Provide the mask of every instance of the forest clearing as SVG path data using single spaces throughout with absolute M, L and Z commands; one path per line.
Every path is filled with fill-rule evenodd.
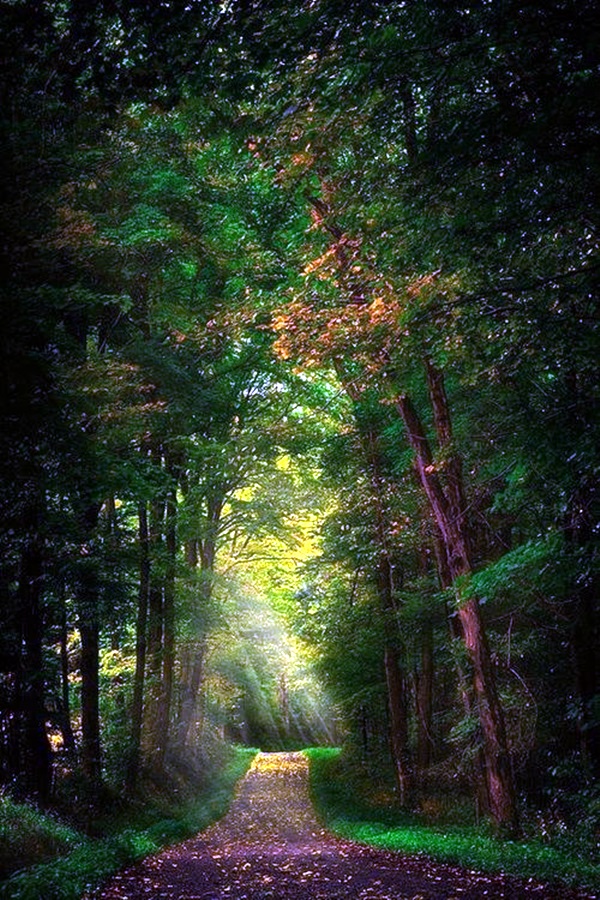
M 491 889 L 520 876 L 551 891 L 597 890 L 600 841 L 599 547 L 600 517 L 599 277 L 600 61 L 597 5 L 591 0 L 475 0 L 452 4 L 442 0 L 98 0 L 8 0 L 0 5 L 0 112 L 4 191 L 0 203 L 0 880 L 0 891 L 12 897 L 76 900 L 122 868 L 200 833 L 223 816 L 254 754 L 306 752 L 325 856 L 351 842 L 488 875 Z M 377 868 L 377 850 L 351 851 Z M 268 756 L 259 756 L 261 780 L 269 785 Z M 302 781 L 290 756 L 290 787 Z

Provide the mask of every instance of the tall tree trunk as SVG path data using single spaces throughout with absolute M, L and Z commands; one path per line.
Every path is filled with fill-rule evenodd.
M 192 570 L 195 570 L 198 565 L 199 559 L 198 543 L 197 539 L 190 539 L 185 542 L 184 549 L 184 555 L 187 566 Z
M 141 740 L 143 717 L 146 657 L 148 608 L 150 572 L 150 556 L 147 505 L 143 500 L 138 507 L 139 573 L 138 598 L 136 628 L 136 661 L 131 709 L 131 742 L 126 779 L 127 785 L 131 788 L 135 785 L 138 777 L 141 760 Z
M 181 693 L 182 697 L 180 714 L 177 726 L 177 746 L 182 750 L 186 747 L 192 727 L 197 709 L 198 694 L 202 680 L 205 655 L 205 642 L 201 639 L 185 650 L 188 657 L 187 664 L 182 672 L 182 678 Z
M 482 733 L 486 766 L 486 780 L 490 810 L 498 826 L 509 833 L 516 834 L 519 828 L 514 780 L 508 749 L 503 714 L 496 688 L 494 673 L 478 601 L 457 596 L 458 612 L 465 643 L 472 664 L 474 691 Z M 434 463 L 429 443 L 413 404 L 406 395 L 397 397 L 396 405 L 405 426 L 409 443 L 414 452 L 416 469 L 421 486 L 429 502 L 441 536 L 451 578 L 454 582 L 472 573 L 472 566 L 459 456 L 455 454 L 447 467 L 445 489 Z M 451 422 L 442 375 L 429 363 L 425 363 L 435 423 L 441 446 L 445 449 L 451 440 Z M 349 259 L 341 243 L 342 231 L 330 222 L 330 208 L 321 200 L 308 196 L 309 201 L 320 217 L 321 225 L 336 239 L 334 249 L 342 281 L 349 268 Z M 405 126 L 409 139 L 411 160 L 416 151 L 416 137 L 409 135 L 414 122 L 411 110 L 411 98 L 404 94 Z M 356 399 L 356 392 L 343 373 L 341 363 L 337 360 L 336 370 L 350 398 Z
M 421 651 L 420 670 L 417 675 L 416 688 L 417 722 L 417 740 L 416 763 L 417 769 L 420 775 L 431 765 L 433 752 L 432 716 L 433 706 L 434 670 L 434 658 L 433 627 L 430 621 L 423 623 L 421 635 Z
M 164 620 L 164 578 L 165 548 L 164 539 L 165 511 L 165 495 L 156 498 L 150 505 L 150 522 L 149 533 L 150 561 L 148 615 L 146 661 L 146 701 L 144 709 L 143 742 L 145 757 L 155 767 L 162 754 L 164 736 L 159 729 L 160 723 L 159 714 L 162 683 Z M 152 454 L 156 464 L 162 466 L 162 454 L 160 450 L 155 449 Z
M 217 491 L 207 501 L 205 530 L 202 539 L 196 538 L 187 539 L 185 546 L 185 556 L 187 564 L 194 570 L 199 566 L 199 603 L 206 608 L 212 598 L 214 569 L 220 520 L 224 501 L 224 493 Z M 182 750 L 187 745 L 196 717 L 199 693 L 204 670 L 206 648 L 205 635 L 199 635 L 199 639 L 189 644 L 186 650 L 187 664 L 182 667 L 182 675 L 180 687 L 181 703 L 179 718 L 177 725 L 177 744 Z
M 61 729 L 63 736 L 64 747 L 69 752 L 75 751 L 75 739 L 72 728 L 71 721 L 71 712 L 69 678 L 68 633 L 67 613 L 64 596 L 61 596 L 61 606 L 60 659 L 61 669 Z
M 396 779 L 399 803 L 403 807 L 409 805 L 412 797 L 413 774 L 408 741 L 409 731 L 408 726 L 409 704 L 407 695 L 408 683 L 401 662 L 398 647 L 390 642 L 384 648 L 384 661 L 389 712 L 390 748 Z M 384 488 L 382 472 L 382 465 L 377 437 L 373 431 L 364 431 L 362 437 L 371 478 L 372 494 L 376 512 L 376 538 L 379 555 L 377 574 L 377 587 L 384 615 L 396 618 L 395 575 L 391 551 L 388 545 L 389 526 L 384 507 Z
M 157 764 L 162 767 L 168 747 L 175 658 L 175 596 L 177 539 L 176 530 L 176 490 L 174 486 L 169 492 L 166 500 L 165 521 L 165 573 L 163 593 L 163 640 L 161 688 L 157 713 L 158 733 L 160 737 L 160 743 L 157 749 Z
M 392 758 L 394 763 L 399 803 L 402 808 L 408 804 L 412 791 L 412 775 L 408 751 L 408 707 L 406 695 L 406 680 L 399 663 L 398 650 L 390 644 L 386 644 L 384 651 L 384 661 L 390 720 L 390 741 Z
M 22 552 L 19 576 L 19 602 L 21 615 L 22 661 L 22 703 L 24 718 L 24 786 L 27 793 L 42 803 L 46 803 L 50 797 L 52 778 L 51 752 L 46 730 L 43 663 L 43 633 L 41 604 L 40 599 L 42 571 L 41 546 L 37 534 L 32 534 Z
M 86 610 L 85 618 L 80 619 L 79 627 L 81 639 L 81 705 L 82 727 L 81 762 L 83 772 L 93 796 L 97 792 L 101 782 L 101 745 L 99 715 L 99 624 Z
M 202 639 L 195 641 L 189 641 L 186 646 L 180 648 L 180 672 L 178 688 L 178 704 L 176 730 L 176 742 L 180 752 L 185 749 L 196 709 L 196 700 L 203 674 L 204 648 Z M 191 573 L 195 573 L 198 567 L 200 559 L 200 543 L 197 537 L 193 536 L 185 539 L 183 552 L 186 565 Z M 187 499 L 190 489 L 189 472 L 182 465 L 180 477 L 180 484 L 183 495 Z
M 477 816 L 490 812 L 486 774 L 486 763 L 483 751 L 479 745 L 474 756 L 474 768 L 473 775 L 475 800 Z M 476 702 L 474 696 L 472 679 L 469 678 L 460 659 L 463 653 L 458 652 L 454 654 L 458 688 L 464 711 L 465 716 L 469 719 L 476 716 Z M 452 586 L 452 577 L 450 572 L 446 550 L 443 544 L 437 524 L 434 523 L 435 531 L 433 543 L 440 587 L 445 590 Z M 460 620 L 455 609 L 450 615 L 447 609 L 446 616 L 449 634 L 452 647 L 456 647 L 459 643 L 462 648 L 465 643 Z
M 367 710 L 365 704 L 361 704 L 359 710 L 359 716 L 361 740 L 361 744 L 363 759 L 367 758 L 369 751 L 369 726 Z
M 198 640 L 189 645 L 187 649 L 188 661 L 180 688 L 182 696 L 180 717 L 177 727 L 178 743 L 181 748 L 185 747 L 188 742 L 196 714 L 199 693 L 204 670 L 206 647 L 205 637 L 201 635 Z M 216 531 L 214 526 L 204 540 L 194 542 L 196 560 L 200 563 L 199 601 L 204 607 L 210 602 L 213 588 L 213 578 L 216 549 Z M 217 514 L 215 505 L 213 515 L 213 526 L 218 525 L 220 510 Z
M 579 739 L 582 756 L 593 777 L 600 775 L 600 723 L 594 709 L 594 705 L 598 698 L 598 675 L 597 671 L 598 635 L 598 614 L 597 607 L 598 589 L 597 578 L 588 573 L 589 581 L 577 589 L 575 600 L 576 606 L 572 642 L 573 647 L 577 688 L 580 700 Z
M 389 641 L 384 648 L 384 661 L 388 699 L 390 740 L 390 747 L 397 785 L 399 802 L 401 806 L 409 805 L 412 796 L 413 775 L 408 742 L 408 724 L 409 704 L 407 695 L 408 689 L 407 679 L 401 664 L 398 647 Z M 389 557 L 381 551 L 378 572 L 378 592 L 385 616 L 395 616 L 393 572 Z
M 290 734 L 290 723 L 289 692 L 287 677 L 284 671 L 279 675 L 278 686 L 278 702 L 285 738 L 289 740 Z
M 458 612 L 465 644 L 473 670 L 473 685 L 484 747 L 486 781 L 490 812 L 499 827 L 512 835 L 518 832 L 518 817 L 513 774 L 508 748 L 503 713 L 497 691 L 494 672 L 478 600 L 472 597 L 460 596 L 460 588 L 457 596 Z M 397 398 L 397 407 L 405 426 L 410 445 L 415 455 L 416 470 L 422 487 L 429 501 L 442 539 L 451 578 L 454 583 L 472 573 L 472 566 L 463 515 L 457 515 L 452 491 L 446 493 L 439 476 L 423 426 L 410 399 L 404 395 Z M 431 402 L 442 407 L 450 420 L 444 398 L 438 390 Z
M 461 458 L 453 444 L 452 426 L 443 373 L 434 366 L 430 359 L 425 359 L 425 365 L 428 388 L 433 414 L 434 425 L 438 446 L 443 456 L 442 468 L 445 493 L 447 497 L 451 516 L 461 534 L 467 550 L 467 556 L 471 558 L 471 537 L 467 517 L 467 503 L 465 493 Z
M 76 575 L 76 596 L 81 642 L 81 698 L 82 720 L 81 761 L 82 770 L 92 796 L 97 795 L 101 782 L 101 744 L 99 714 L 99 638 L 100 634 L 98 580 L 97 563 L 90 548 L 90 538 L 97 526 L 101 504 L 91 502 L 81 508 L 79 515 L 81 546 L 81 555 L 79 569 Z

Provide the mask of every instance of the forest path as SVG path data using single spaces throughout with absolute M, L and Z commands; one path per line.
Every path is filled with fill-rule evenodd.
M 432 861 L 373 849 L 329 835 L 316 818 L 308 791 L 308 760 L 300 753 L 259 753 L 239 787 L 227 816 L 198 836 L 174 846 L 113 877 L 94 897 L 98 900 L 149 900 L 291 900 L 474 900 L 480 898 L 559 900 L 587 896 L 567 889 L 537 885 L 507 876 L 485 875 Z

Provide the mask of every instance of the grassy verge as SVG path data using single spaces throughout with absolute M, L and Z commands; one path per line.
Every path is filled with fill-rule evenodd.
M 501 840 L 485 832 L 485 828 L 427 825 L 416 815 L 405 814 L 387 807 L 377 808 L 360 803 L 349 780 L 344 778 L 339 751 L 328 748 L 316 748 L 305 751 L 310 761 L 311 792 L 317 809 L 327 827 L 337 835 L 380 848 L 414 855 L 419 854 L 440 861 L 454 863 L 473 869 L 492 873 L 501 872 L 542 881 L 563 883 L 572 886 L 600 890 L 600 867 L 555 849 L 540 842 L 520 842 Z
M 236 783 L 246 771 L 256 751 L 239 749 L 221 774 L 204 793 L 174 809 L 169 818 L 161 818 L 147 825 L 148 813 L 143 814 L 144 827 L 139 827 L 139 820 L 105 838 L 93 839 L 59 825 L 48 817 L 13 804 L 12 817 L 17 814 L 17 830 L 12 829 L 13 841 L 28 842 L 45 839 L 51 843 L 51 835 L 55 836 L 55 850 L 66 854 L 60 857 L 15 873 L 0 885 L 0 898 L 14 900 L 78 900 L 84 893 L 93 889 L 117 870 L 161 849 L 165 846 L 185 839 L 202 830 L 224 815 L 231 801 Z M 2 813 L 0 813 L 0 838 L 2 835 Z M 7 824 L 11 816 L 5 815 Z
M 78 830 L 63 823 L 59 820 L 43 813 L 34 807 L 14 802 L 9 796 L 0 798 L 0 880 L 6 874 L 44 860 L 65 854 L 79 847 L 84 839 Z

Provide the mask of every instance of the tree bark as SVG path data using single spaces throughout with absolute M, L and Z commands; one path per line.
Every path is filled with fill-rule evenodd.
M 99 627 L 97 621 L 93 621 L 88 614 L 85 621 L 80 620 L 81 652 L 81 704 L 82 726 L 81 764 L 83 773 L 93 794 L 97 793 L 101 780 L 101 746 L 99 716 Z
M 61 614 L 60 654 L 61 672 L 61 727 L 65 749 L 72 753 L 75 749 L 75 739 L 72 728 L 71 721 L 71 712 L 69 678 L 68 636 L 67 619 L 64 595 L 61 599 L 62 608 Z
M 162 685 L 164 645 L 164 626 L 165 544 L 164 538 L 165 516 L 165 495 L 161 494 L 150 503 L 149 534 L 150 564 L 149 575 L 147 644 L 146 649 L 146 700 L 144 706 L 144 718 L 142 740 L 145 758 L 155 768 L 163 752 L 163 736 L 160 732 L 160 708 Z M 152 452 L 153 462 L 162 469 L 162 451 L 155 447 Z
M 453 446 L 453 433 L 443 374 L 433 364 L 430 360 L 426 359 L 425 364 L 429 395 L 432 407 L 434 425 L 437 441 L 443 457 L 441 466 L 444 477 L 444 487 L 450 509 L 450 513 L 463 537 L 469 558 L 471 554 L 471 537 L 467 519 L 467 503 L 465 495 L 461 457 Z
M 460 459 L 457 454 L 448 453 L 452 436 L 451 422 L 442 374 L 428 361 L 426 367 L 434 419 L 441 448 L 447 452 L 445 486 L 434 463 L 428 439 L 413 404 L 406 395 L 397 397 L 396 405 L 405 426 L 409 443 L 415 455 L 415 464 L 420 484 L 430 504 L 441 538 L 451 579 L 457 586 L 458 614 L 473 670 L 473 685 L 482 732 L 486 765 L 486 780 L 490 810 L 498 826 L 514 835 L 519 829 L 514 782 L 507 744 L 503 715 L 496 688 L 495 679 L 478 600 L 460 597 L 460 580 L 472 573 L 472 559 L 466 517 Z M 322 201 L 309 196 L 309 201 L 321 217 L 323 226 L 338 241 L 334 249 L 342 277 L 348 268 L 348 260 L 341 248 L 341 234 L 329 220 L 329 207 Z M 356 399 L 356 392 L 343 373 L 341 362 L 333 360 L 340 379 L 351 399 Z M 412 126 L 411 99 L 408 95 L 404 97 L 405 109 L 405 124 L 408 134 Z M 409 133 L 410 155 L 414 156 L 417 146 Z
M 170 490 L 166 500 L 165 517 L 165 574 L 163 592 L 163 634 L 161 687 L 157 712 L 157 730 L 160 740 L 157 749 L 156 761 L 159 767 L 163 766 L 168 747 L 170 732 L 170 723 L 175 657 L 175 597 L 177 540 L 176 525 L 176 490 L 174 486 Z
M 187 564 L 193 571 L 200 567 L 199 602 L 205 606 L 210 602 L 213 588 L 213 577 L 219 526 L 224 500 L 224 492 L 216 490 L 207 500 L 206 515 L 203 537 L 191 537 L 186 541 L 184 551 Z M 181 681 L 179 686 L 181 702 L 177 726 L 177 743 L 180 750 L 184 749 L 188 743 L 196 717 L 199 695 L 204 669 L 206 646 L 204 635 L 200 635 L 198 640 L 191 642 L 186 649 L 187 664 L 181 668 Z
M 399 803 L 403 807 L 410 803 L 413 786 L 413 774 L 408 741 L 408 721 L 409 709 L 407 680 L 399 656 L 398 648 L 389 643 L 384 650 L 384 661 L 388 699 L 390 749 L 397 783 Z M 388 541 L 388 528 L 383 501 L 384 493 L 382 463 L 377 435 L 371 430 L 363 429 L 361 437 L 370 476 L 373 500 L 376 511 L 376 540 L 379 557 L 377 572 L 377 587 L 384 616 L 394 616 L 396 608 L 394 567 Z
M 384 650 L 384 660 L 390 720 L 390 742 L 392 757 L 394 764 L 398 792 L 399 806 L 404 807 L 408 804 L 412 791 L 412 776 L 408 751 L 408 707 L 406 695 L 406 681 L 399 663 L 397 649 L 388 643 Z
M 374 537 L 379 555 L 379 560 L 376 575 L 376 585 L 384 614 L 389 614 L 395 609 L 394 588 L 394 567 L 388 539 L 389 524 L 386 519 L 383 500 L 385 489 L 383 478 L 383 469 L 378 437 L 373 428 L 366 425 L 357 417 L 362 450 L 371 485 L 371 492 L 375 509 L 376 526 Z M 401 667 L 397 652 L 391 646 L 384 649 L 384 659 L 390 719 L 390 739 L 389 743 L 401 806 L 408 804 L 413 789 L 413 775 L 408 744 L 408 719 L 407 680 Z M 336 373 L 356 408 L 360 402 L 360 393 L 346 376 L 341 361 L 335 360 Z
M 188 651 L 190 658 L 187 672 L 183 673 L 181 689 L 182 693 L 181 711 L 177 727 L 177 742 L 180 750 L 184 749 L 188 741 L 197 707 L 198 694 L 202 680 L 204 664 L 205 650 L 204 641 L 197 641 Z
M 101 765 L 101 744 L 99 714 L 99 638 L 100 634 L 97 560 L 93 558 L 88 541 L 97 525 L 101 504 L 90 502 L 80 510 L 79 517 L 81 533 L 81 557 L 76 586 L 77 607 L 81 642 L 81 699 L 82 721 L 81 762 L 82 771 L 87 781 L 92 797 L 97 794 L 102 780 Z
M 181 686 L 182 698 L 180 717 L 177 727 L 178 743 L 181 749 L 185 747 L 189 739 L 197 707 L 199 693 L 203 675 L 206 649 L 204 637 L 202 636 L 187 649 L 191 661 L 187 667 L 187 677 L 183 677 Z M 212 597 L 214 564 L 216 552 L 216 541 L 223 500 L 215 497 L 208 508 L 208 532 L 203 539 L 193 541 L 195 562 L 200 564 L 200 573 L 199 596 L 200 603 L 206 606 Z
M 150 572 L 150 558 L 147 504 L 143 500 L 138 507 L 139 571 L 138 602 L 136 628 L 136 662 L 131 710 L 131 742 L 126 781 L 129 788 L 134 787 L 138 778 L 141 759 L 141 742 L 143 715 L 146 660 L 148 607 Z
M 434 462 L 429 442 L 419 417 L 410 399 L 404 395 L 397 398 L 397 407 L 404 423 L 410 445 L 415 455 L 415 464 L 420 483 L 429 501 L 441 536 L 451 578 L 457 589 L 458 612 L 465 644 L 473 670 L 473 685 L 484 748 L 486 782 L 490 811 L 498 827 L 510 834 L 516 834 L 519 828 L 515 788 L 505 729 L 503 714 L 496 687 L 494 672 L 478 600 L 461 596 L 460 581 L 473 572 L 463 514 L 458 510 L 451 490 L 446 494 Z M 450 420 L 444 396 L 434 389 L 432 400 Z
M 419 775 L 431 765 L 433 753 L 432 718 L 433 704 L 434 669 L 434 660 L 433 627 L 431 622 L 423 622 L 421 637 L 421 657 L 420 670 L 417 676 L 416 687 L 417 722 L 417 741 L 416 764 Z
M 52 778 L 51 753 L 46 728 L 43 663 L 42 620 L 40 597 L 42 572 L 41 550 L 38 537 L 35 533 L 28 540 L 22 552 L 19 576 L 19 599 L 21 615 L 22 659 L 21 695 L 24 718 L 23 780 L 25 792 L 43 804 L 47 803 L 50 797 Z
M 475 754 L 474 771 L 473 776 L 476 808 L 478 818 L 480 814 L 489 812 L 489 803 L 485 771 L 486 765 L 483 752 L 480 747 Z M 476 703 L 474 698 L 473 685 L 460 661 L 456 658 L 455 667 L 458 684 L 458 689 L 466 718 L 476 716 Z M 440 586 L 444 590 L 450 588 L 452 584 L 452 579 L 449 568 L 447 554 L 442 542 L 436 523 L 433 545 Z M 450 615 L 447 610 L 447 620 L 450 639 L 453 646 L 459 642 L 464 647 L 464 639 L 461 623 L 456 613 Z

